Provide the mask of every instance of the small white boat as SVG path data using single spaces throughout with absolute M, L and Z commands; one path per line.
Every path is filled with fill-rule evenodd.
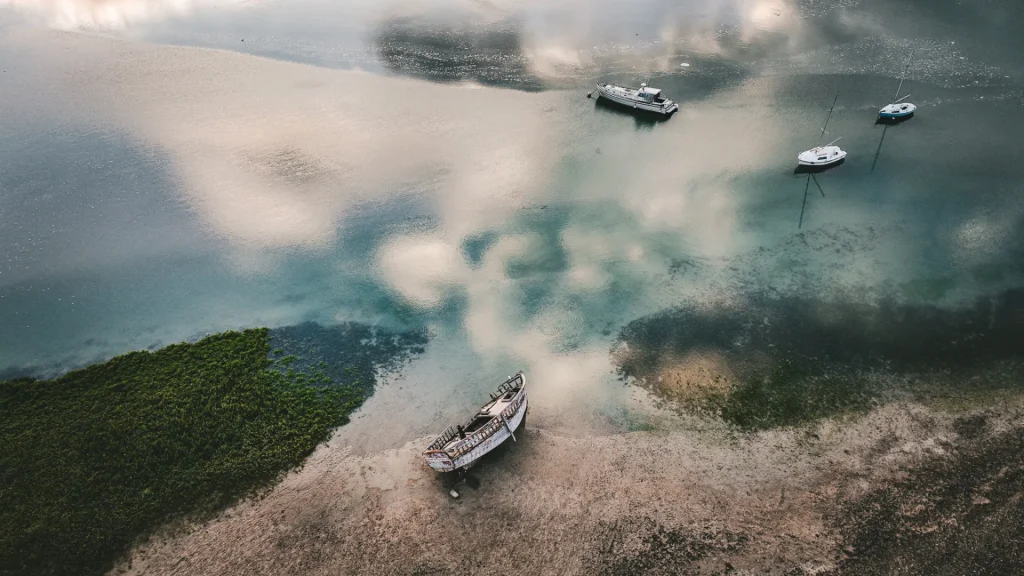
M 422 453 L 429 467 L 437 471 L 449 472 L 459 469 L 466 469 L 481 457 L 498 446 L 510 437 L 515 441 L 514 432 L 524 420 L 528 406 L 525 384 L 525 377 L 521 371 L 500 385 L 495 393 L 491 393 L 491 401 L 484 405 L 466 425 L 448 426 Z
M 610 84 L 597 85 L 596 92 L 599 98 L 604 98 L 619 105 L 641 111 L 650 112 L 663 115 L 670 115 L 680 109 L 676 103 L 663 97 L 660 89 L 649 87 L 646 83 L 642 83 L 640 88 L 635 88 Z
M 823 168 L 839 164 L 845 160 L 847 153 L 835 144 L 841 137 L 823 146 L 817 146 L 811 149 L 801 152 L 798 156 L 798 167 L 814 169 Z M 821 135 L 827 134 L 826 129 L 838 97 L 838 92 L 824 124 L 821 130 Z
M 834 145 L 839 139 L 836 140 L 824 146 L 819 146 L 809 150 L 802 152 L 798 155 L 798 165 L 806 167 L 824 167 L 839 163 L 845 159 L 847 152 Z
M 913 115 L 916 110 L 916 105 L 912 103 L 901 103 L 898 101 L 887 105 L 879 110 L 879 118 L 885 120 L 894 120 L 908 118 Z
M 894 97 L 894 102 L 887 105 L 879 110 L 878 116 L 880 120 L 901 120 L 911 117 L 915 112 L 917 108 L 915 104 L 902 101 L 910 96 L 909 94 L 897 99 L 906 75 L 913 57 L 912 52 L 902 77 Z

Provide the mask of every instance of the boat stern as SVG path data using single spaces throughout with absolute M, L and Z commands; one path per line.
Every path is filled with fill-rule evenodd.
M 424 457 L 428 466 L 434 470 L 440 472 L 449 472 L 455 470 L 455 465 L 448 453 L 442 450 L 428 450 L 423 453 Z

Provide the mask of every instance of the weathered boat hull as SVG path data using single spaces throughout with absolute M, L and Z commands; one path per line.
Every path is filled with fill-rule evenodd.
M 630 99 L 621 97 L 613 93 L 606 91 L 604 87 L 599 85 L 596 90 L 598 98 L 602 98 L 611 103 L 640 112 L 646 112 L 663 116 L 669 116 L 679 110 L 678 104 L 672 102 L 666 106 L 662 106 L 640 102 Z
M 480 458 L 497 447 L 510 438 L 514 438 L 514 433 L 524 421 L 528 406 L 528 401 L 525 384 L 525 376 L 520 373 L 506 382 L 511 382 L 518 378 L 521 382 L 517 394 L 499 416 L 481 429 L 445 449 L 428 449 L 423 455 L 429 467 L 440 472 L 449 472 L 468 467 Z
M 507 427 L 503 426 L 494 435 L 475 447 L 469 452 L 453 461 L 452 467 L 443 471 L 449 471 L 469 466 L 478 459 L 496 448 L 501 444 L 510 438 L 524 420 L 527 407 L 525 399 L 520 410 L 513 415 L 513 418 L 509 419 Z

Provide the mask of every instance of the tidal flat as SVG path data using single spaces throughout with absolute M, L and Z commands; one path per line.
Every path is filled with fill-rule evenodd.
M 1024 150 L 1017 142 L 1024 124 L 1021 2 L 720 0 L 571 2 L 430 2 L 15 0 L 0 6 L 0 376 L 11 393 L 0 472 L 14 504 L 1 509 L 6 572 L 81 571 L 140 574 L 984 574 L 1021 573 L 1021 337 L 1024 276 Z M 501 380 L 521 369 L 528 375 L 529 424 L 455 486 L 425 468 L 420 452 L 441 429 L 472 414 Z M 655 122 L 586 98 L 597 82 L 650 83 L 681 105 L 672 119 Z M 797 152 L 813 146 L 838 91 L 828 130 L 850 154 L 843 165 L 811 178 L 792 174 Z M 912 120 L 884 127 L 874 120 L 900 83 L 919 109 Z

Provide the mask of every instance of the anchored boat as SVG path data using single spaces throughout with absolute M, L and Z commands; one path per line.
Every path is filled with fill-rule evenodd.
M 515 441 L 514 432 L 524 420 L 528 406 L 525 383 L 525 377 L 521 371 L 500 385 L 495 393 L 490 394 L 491 400 L 483 406 L 466 425 L 448 426 L 427 448 L 423 453 L 426 462 L 432 469 L 442 472 L 449 472 L 459 469 L 466 469 L 482 456 L 495 448 L 510 437 Z
M 655 113 L 667 116 L 675 112 L 679 109 L 678 105 L 671 100 L 664 98 L 660 89 L 649 87 L 646 83 L 642 83 L 640 88 L 635 88 L 610 84 L 598 85 L 595 90 L 599 98 L 604 98 L 611 102 L 636 110 Z
M 912 52 L 905 69 L 894 97 L 894 101 L 879 110 L 879 120 L 886 121 L 896 121 L 906 119 L 912 116 L 916 110 L 916 104 L 902 101 L 910 96 L 909 94 L 897 99 L 906 75 L 913 57 L 913 52 Z
M 846 151 L 834 145 L 841 137 L 825 145 L 820 146 L 801 152 L 798 156 L 798 169 L 802 168 L 805 170 L 823 169 L 840 163 L 844 161 L 847 155 Z M 838 98 L 838 92 L 824 124 L 821 130 L 821 135 L 827 134 L 826 128 L 831 116 Z
M 798 165 L 807 168 L 822 168 L 837 164 L 843 161 L 848 154 L 839 147 L 834 145 L 839 139 L 837 139 L 824 146 L 819 146 L 803 152 L 798 155 Z
M 900 101 L 910 96 L 908 95 L 880 109 L 878 117 L 882 120 L 898 120 L 908 118 L 913 115 L 916 110 L 916 105 L 912 103 L 902 103 Z

